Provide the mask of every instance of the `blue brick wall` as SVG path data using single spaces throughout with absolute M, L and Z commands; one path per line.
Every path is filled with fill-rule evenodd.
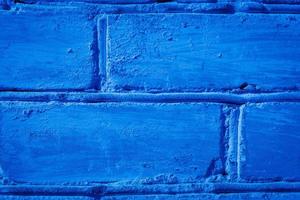
M 14 0 L 0 0 L 0 199 L 51 200 L 143 200 L 154 199 L 167 200 L 171 199 L 192 200 L 240 200 L 245 199 L 300 200 L 300 0 L 294 0 Z

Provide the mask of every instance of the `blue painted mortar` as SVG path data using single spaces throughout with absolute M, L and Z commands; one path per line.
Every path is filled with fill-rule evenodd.
M 224 200 L 247 199 L 295 200 L 300 198 L 300 16 L 300 0 L 187 0 L 167 1 L 145 0 L 81 0 L 71 1 L 49 0 L 29 0 L 15 1 L 1 0 L 0 26 L 0 199 L 78 200 L 185 199 L 220 199 Z

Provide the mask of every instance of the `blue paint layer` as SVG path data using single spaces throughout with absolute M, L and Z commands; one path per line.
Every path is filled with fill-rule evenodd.
M 300 198 L 300 194 L 294 193 L 291 194 L 277 193 L 270 194 L 266 193 L 259 193 L 249 194 L 224 194 L 220 195 L 206 194 L 196 194 L 188 195 L 190 194 L 182 195 L 140 195 L 136 196 L 134 195 L 130 195 L 110 196 L 102 197 L 101 200 L 154 200 L 152 199 L 159 200 L 200 200 L 198 199 L 205 200 L 246 200 L 244 199 L 251 200 L 266 200 L 264 199 L 273 200 L 297 200 Z M 93 200 L 96 198 L 90 197 L 84 197 L 62 196 L 0 196 L 0 200 Z
M 0 196 L 0 200 L 94 200 L 94 198 L 92 197 L 83 197 L 65 196 L 20 196 L 22 195 L 18 196 L 14 195 L 15 196 Z
M 46 0 L 0 0 L 0 184 L 0 199 L 55 200 L 127 200 L 170 199 L 237 200 L 248 199 L 293 200 L 300 199 L 300 162 L 299 158 L 300 104 L 300 45 L 299 0 Z
M 50 9 L 48 10 L 31 12 L 27 11 L 11 12 L 4 11 L 0 13 L 0 22 L 1 26 L 0 37 L 0 90 L 78 90 L 91 88 L 94 68 L 93 63 L 92 51 L 93 41 L 93 25 L 84 14 L 72 11 L 72 9 Z
M 299 38 L 300 17 L 291 15 L 208 15 L 170 14 L 150 15 L 124 15 L 108 16 L 108 59 L 107 63 L 108 71 L 108 90 L 179 91 L 217 90 L 243 88 L 243 83 L 249 83 L 248 89 L 270 91 L 268 90 L 298 89 L 300 85 L 300 69 L 299 64 L 300 59 Z
M 73 1 L 67 0 L 24 0 L 25 3 L 49 3 L 58 2 L 62 3 L 69 2 L 86 2 L 90 3 L 107 4 L 140 4 L 153 3 L 157 1 L 155 0 L 71 0 Z
M 185 181 L 223 173 L 221 159 L 220 147 L 221 131 L 220 117 L 221 107 L 216 104 L 129 104 L 125 103 L 117 104 L 57 104 L 3 103 L 1 107 L 1 136 L 0 163 L 4 176 L 13 181 L 40 183 L 54 182 L 52 183 L 95 181 L 105 182 L 146 178 L 143 182 L 148 183 L 175 183 L 179 181 Z
M 215 3 L 218 1 L 216 0 L 177 0 L 178 3 Z
M 132 182 L 120 182 L 103 184 L 105 183 L 90 183 L 78 185 L 34 185 L 30 184 L 10 185 L 6 185 L 0 186 L 0 195 L 20 195 L 29 196 L 33 195 L 46 196 L 105 196 L 130 195 L 161 195 L 168 194 L 172 195 L 191 194 L 220 194 L 263 193 L 300 193 L 300 182 L 278 182 L 256 183 L 228 182 L 224 181 L 220 182 L 195 182 L 175 184 L 142 184 L 134 181 Z
M 273 200 L 297 200 L 300 198 L 300 194 L 294 193 L 296 194 L 277 194 L 257 193 L 251 194 L 229 194 L 215 195 L 205 194 L 183 195 L 160 195 L 162 196 L 157 195 L 145 196 L 130 196 L 104 197 L 103 200 L 150 200 L 154 199 L 159 200 L 174 200 L 172 199 L 179 200 L 200 200 L 198 199 L 205 200 L 266 200 L 264 199 Z
M 300 4 L 300 0 L 255 0 L 257 1 L 269 4 Z
M 288 180 L 293 181 L 300 180 L 300 159 L 299 155 L 300 151 L 300 103 L 267 103 L 265 104 L 258 104 L 246 105 L 243 112 L 241 133 L 243 136 L 245 148 L 245 154 L 241 159 L 241 177 L 246 179 L 257 180 Z

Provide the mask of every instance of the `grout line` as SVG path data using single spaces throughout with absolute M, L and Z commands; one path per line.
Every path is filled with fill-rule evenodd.
M 239 106 L 228 106 L 228 114 L 226 123 L 227 129 L 226 135 L 227 141 L 227 152 L 226 165 L 226 169 L 228 176 L 229 180 L 236 180 L 237 178 L 237 135 L 239 111 Z
M 293 192 L 300 192 L 300 182 L 291 182 L 247 183 L 240 183 L 193 183 L 171 184 L 138 185 L 129 184 L 129 185 L 124 184 L 88 186 L 68 186 L 58 185 L 54 186 L 40 185 L 21 185 L 17 186 L 5 185 L 0 186 L 0 195 L 16 195 L 53 196 L 57 195 L 62 196 L 98 196 L 121 195 L 132 195 L 169 194 L 180 194 L 199 193 L 221 194 L 238 193 L 261 192 L 276 192 L 280 193 Z
M 215 14 L 237 14 L 241 13 L 262 14 L 300 14 L 300 4 L 272 4 L 257 2 L 250 2 L 252 1 L 244 2 L 239 1 L 235 2 L 228 2 L 206 3 L 193 3 L 194 8 L 189 5 L 192 3 L 179 3 L 175 2 L 165 3 L 151 3 L 141 4 L 137 3 L 133 4 L 99 4 L 86 1 L 82 1 L 71 4 L 78 7 L 83 6 L 88 6 L 99 7 L 102 13 L 111 14 L 127 14 L 164 13 L 164 14 L 171 13 L 192 13 Z M 27 7 L 42 6 L 61 6 L 70 5 L 63 2 L 50 3 L 48 2 L 40 4 L 34 3 L 36 2 L 28 4 L 25 0 L 21 3 L 17 3 L 16 6 Z M 167 8 L 176 8 L 175 10 L 169 9 Z M 129 7 L 133 9 L 125 10 Z M 110 8 L 116 8 L 115 10 Z M 105 10 L 107 7 L 107 11 Z
M 101 89 L 102 91 L 105 87 L 105 86 L 107 79 L 106 61 L 107 59 L 107 20 L 108 20 L 106 15 L 103 16 L 98 19 L 98 36 L 100 53 L 99 56 L 99 74 L 101 85 Z
M 244 142 L 243 127 L 244 112 L 245 107 L 246 106 L 242 105 L 239 110 L 238 124 L 237 133 L 237 169 L 237 176 L 238 180 L 241 180 L 241 170 L 245 161 L 245 146 Z
M 57 102 L 101 103 L 102 102 L 130 102 L 153 103 L 196 103 L 200 102 L 215 103 L 221 103 L 238 105 L 242 105 L 246 103 L 255 103 L 278 102 L 300 102 L 300 92 L 289 92 L 267 93 L 245 94 L 237 94 L 217 92 L 189 93 L 159 93 L 155 94 L 147 93 L 108 93 L 86 92 L 0 92 L 0 101 L 19 101 L 48 102 L 52 101 Z

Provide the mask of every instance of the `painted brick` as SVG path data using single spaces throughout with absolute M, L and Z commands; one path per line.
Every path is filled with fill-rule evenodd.
M 1 113 L 0 164 L 4 174 L 9 180 L 38 183 L 51 183 L 95 181 L 112 181 L 151 177 L 155 177 L 154 181 L 162 180 L 168 183 L 173 183 L 186 178 L 197 178 L 216 173 L 222 173 L 222 166 L 218 165 L 220 158 L 219 146 L 221 135 L 220 113 L 222 108 L 217 104 L 144 104 L 124 103 L 78 104 L 68 103 L 64 104 L 46 103 L 1 103 Z
M 238 88 L 246 82 L 254 86 L 254 89 L 269 90 L 295 89 L 300 87 L 300 69 L 299 65 L 300 57 L 300 47 L 299 43 L 300 29 L 300 17 L 296 15 L 265 15 L 261 14 L 213 15 L 191 14 L 155 14 L 132 15 L 112 15 L 108 17 L 107 54 L 107 87 L 111 90 L 135 90 L 158 91 L 189 91 L 229 89 Z
M 220 195 L 206 194 L 183 195 L 153 195 L 145 196 L 141 195 L 137 196 L 123 196 L 105 197 L 101 200 L 148 200 L 152 199 L 159 200 L 171 200 L 175 199 L 186 200 L 235 200 L 267 200 L 265 199 L 272 200 L 297 200 L 300 198 L 300 194 L 298 193 L 291 193 L 287 194 L 283 193 L 245 193 L 243 194 L 224 194 Z
M 177 0 L 178 3 L 215 3 L 218 1 L 216 0 Z
M 249 193 L 243 194 L 226 194 L 218 195 L 210 194 L 178 195 L 138 195 L 116 196 L 109 196 L 101 198 L 101 200 L 153 200 L 151 199 L 160 200 L 169 200 L 173 199 L 188 200 L 200 200 L 198 199 L 207 200 L 243 200 L 247 199 L 252 200 L 266 200 L 264 199 L 273 200 L 298 200 L 300 197 L 300 193 L 291 193 L 287 194 L 283 193 L 252 193 L 254 194 Z M 0 196 L 0 200 L 90 200 L 95 199 L 91 197 L 63 196 L 11 196 L 3 195 L 5 196 Z
M 0 0 L 0 199 L 51 200 L 147 200 L 154 199 L 169 200 L 173 199 L 234 200 L 250 199 L 289 200 L 300 200 L 300 113 L 300 38 L 300 0 L 15 0 Z M 90 92 L 90 89 L 101 89 L 97 92 Z
M 241 161 L 241 177 L 247 179 L 270 179 L 279 180 L 283 179 L 288 180 L 300 180 L 300 145 L 300 103 L 266 103 L 264 104 L 254 104 L 246 106 L 243 111 L 242 126 L 241 130 L 244 142 L 240 143 L 245 145 L 245 156 Z
M 101 200 L 153 200 L 151 199 L 160 200 L 169 200 L 173 199 L 188 200 L 200 200 L 198 199 L 207 200 L 243 200 L 247 199 L 252 200 L 266 200 L 264 199 L 273 200 L 297 200 L 300 198 L 300 194 L 296 193 L 291 193 L 287 194 L 283 193 L 252 193 L 254 194 L 249 193 L 243 194 L 226 194 L 218 195 L 210 194 L 178 195 L 138 195 L 116 196 L 109 196 L 101 198 Z M 0 196 L 0 200 L 72 200 L 91 200 L 95 198 L 89 197 L 78 197 L 74 196 L 70 197 L 66 196 Z
M 25 196 L 7 195 L 2 195 L 4 196 L 0 196 L 0 200 L 93 200 L 95 199 L 91 197 L 87 197 L 71 196 Z
M 157 1 L 155 0 L 71 0 L 73 1 L 69 0 L 25 0 L 23 1 L 27 3 L 48 2 L 85 2 L 92 3 L 109 4 L 138 4 L 153 3 Z
M 38 11 L 0 12 L 0 22 L 1 26 L 0 37 L 0 89 L 9 90 L 36 90 L 87 89 L 92 87 L 94 67 L 92 58 L 93 34 L 93 25 L 84 14 L 70 11 L 72 9 L 66 9 L 62 11 L 58 9 L 50 9 L 46 11 Z
M 256 1 L 269 4 L 300 4 L 300 0 L 253 0 Z

